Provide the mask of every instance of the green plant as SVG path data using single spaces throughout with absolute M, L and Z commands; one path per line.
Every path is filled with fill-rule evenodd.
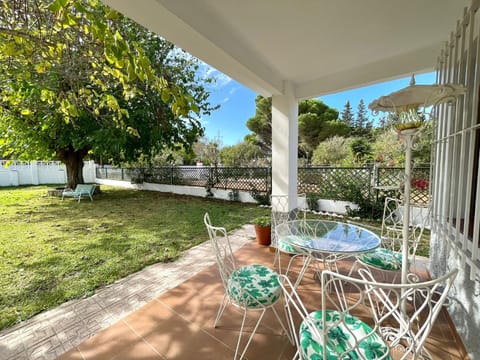
M 250 193 L 254 200 L 260 205 L 270 205 L 270 192 L 262 192 L 258 191 L 254 186 Z
M 260 226 L 262 227 L 271 226 L 271 216 L 262 216 L 255 218 L 253 221 L 254 225 Z
M 320 198 L 319 194 L 315 193 L 307 193 L 307 202 L 309 209 L 313 211 L 317 211 L 319 210 L 318 201 Z
M 238 190 L 233 190 L 228 193 L 228 194 L 230 201 L 240 201 L 240 195 Z

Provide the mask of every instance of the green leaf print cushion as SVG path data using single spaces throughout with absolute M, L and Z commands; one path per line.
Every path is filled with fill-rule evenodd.
M 388 249 L 383 248 L 379 248 L 369 252 L 363 254 L 358 257 L 361 261 L 368 265 L 384 270 L 397 271 L 401 269 L 402 259 L 402 253 L 394 252 Z
M 353 316 L 346 314 L 344 320 L 339 322 L 342 315 L 340 312 L 332 310 L 326 310 L 326 322 L 328 330 L 326 351 L 328 360 L 337 360 L 341 354 L 341 359 L 386 359 L 391 360 L 387 346 L 381 337 L 375 333 L 368 335 L 372 330 L 367 324 Z M 302 359 L 317 360 L 323 359 L 323 350 L 322 339 L 317 339 L 313 337 L 309 327 L 305 321 L 300 325 L 300 340 L 302 355 Z M 316 326 L 322 333 L 322 310 L 311 312 L 310 316 L 313 321 L 312 326 Z M 355 338 L 360 341 L 357 347 L 353 349 L 355 342 Z
M 281 290 L 277 273 L 268 267 L 261 265 L 246 265 L 235 270 L 230 277 L 228 281 L 228 288 L 230 296 L 233 301 L 251 308 L 258 308 L 270 305 L 276 302 L 280 298 Z

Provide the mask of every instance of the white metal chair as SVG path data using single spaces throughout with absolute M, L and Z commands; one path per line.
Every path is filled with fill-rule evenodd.
M 285 298 L 289 327 L 297 348 L 295 359 L 392 359 L 392 352 L 401 360 L 409 358 L 418 359 L 431 358 L 424 345 L 457 274 L 457 269 L 433 281 L 403 284 L 377 283 L 367 270 L 362 268 L 358 271 L 362 278 L 354 278 L 326 270 L 321 275 L 322 290 L 321 309 L 314 311 L 307 311 L 295 288 L 287 277 L 280 275 L 280 282 Z
M 277 273 L 269 268 L 262 265 L 255 264 L 242 266 L 237 268 L 227 233 L 225 228 L 212 226 L 208 213 L 204 214 L 204 220 L 215 255 L 220 275 L 225 292 L 223 300 L 220 306 L 213 326 L 216 327 L 227 305 L 231 304 L 243 310 L 244 311 L 243 318 L 237 343 L 234 358 L 236 360 L 238 355 L 245 323 L 248 311 L 258 311 L 260 314 L 251 334 L 240 355 L 239 360 L 243 358 L 252 339 L 265 314 L 267 309 L 271 309 L 275 315 L 283 330 L 288 336 L 288 333 L 278 313 L 274 307 L 281 297 L 282 292 L 279 283 Z
M 375 250 L 358 256 L 350 272 L 351 275 L 356 266 L 360 264 L 368 268 L 377 270 L 388 273 L 394 273 L 393 282 L 401 271 L 402 265 L 403 222 L 403 203 L 400 199 L 387 197 L 385 200 L 381 231 L 381 246 Z M 430 206 L 421 211 L 411 211 L 410 220 L 408 244 L 409 256 L 409 263 L 414 265 L 416 251 L 430 217 Z
M 291 256 L 285 274 L 288 274 L 292 263 L 298 256 L 304 258 L 304 254 L 280 237 L 277 236 L 276 227 L 281 224 L 291 220 L 306 219 L 306 215 L 308 208 L 308 206 L 306 194 L 297 194 L 297 206 L 293 211 L 289 211 L 288 206 L 288 195 L 271 195 L 272 213 L 272 244 L 275 249 L 274 266 L 278 262 L 278 272 L 282 274 L 281 263 L 281 253 L 287 254 Z

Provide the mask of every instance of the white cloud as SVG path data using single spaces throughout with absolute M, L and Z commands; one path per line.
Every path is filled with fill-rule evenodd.
M 223 103 L 225 103 L 229 101 L 229 97 L 225 97 L 222 102 Z
M 214 82 L 207 84 L 207 88 L 214 89 L 219 89 L 224 87 L 228 85 L 232 80 L 230 77 L 222 73 L 216 69 L 203 62 L 200 62 L 200 66 L 198 72 L 200 79 L 212 78 Z
M 240 88 L 237 86 L 233 87 L 229 90 L 229 95 L 232 95 Z
M 198 77 L 202 80 L 209 78 L 214 80 L 210 83 L 206 84 L 207 89 L 213 90 L 216 89 L 220 89 L 228 85 L 232 80 L 230 77 L 222 73 L 216 69 L 199 59 L 179 48 L 175 47 L 170 53 L 169 56 L 172 58 L 179 57 L 183 57 L 188 60 L 190 59 L 198 61 L 199 68 L 197 72 Z M 237 90 L 236 87 L 230 94 Z

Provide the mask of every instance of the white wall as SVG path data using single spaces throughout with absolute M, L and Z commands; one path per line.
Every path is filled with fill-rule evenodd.
M 29 162 L 13 161 L 7 166 L 8 161 L 4 160 L 0 160 L 0 186 L 38 185 L 41 184 L 65 184 L 67 180 L 65 165 L 57 161 L 35 161 Z M 84 164 L 83 173 L 84 179 L 86 183 L 94 183 L 96 179 L 95 174 L 95 165 L 93 161 L 86 161 Z
M 101 184 L 125 188 L 172 193 L 176 194 L 202 197 L 206 197 L 207 193 L 204 187 L 159 184 L 149 183 L 137 184 L 133 184 L 127 181 L 123 181 L 103 179 L 96 179 L 96 184 Z M 212 189 L 213 197 L 214 199 L 230 200 L 230 190 Z M 252 197 L 249 192 L 239 191 L 239 195 L 238 199 L 240 202 L 253 203 L 257 203 Z

